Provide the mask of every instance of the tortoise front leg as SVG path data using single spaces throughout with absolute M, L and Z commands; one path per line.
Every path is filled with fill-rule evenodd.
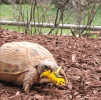
M 25 74 L 25 76 L 23 80 L 23 86 L 24 92 L 25 90 L 28 95 L 29 91 L 29 90 L 32 85 L 38 80 L 38 73 L 36 69 L 37 68 L 35 68 L 28 70 Z
M 17 76 L 17 78 L 12 82 L 15 84 L 19 85 L 23 85 L 24 92 L 25 91 L 28 95 L 30 87 L 38 80 L 38 73 L 36 69 L 37 68 L 33 68 L 31 69 L 26 72 L 24 72 Z

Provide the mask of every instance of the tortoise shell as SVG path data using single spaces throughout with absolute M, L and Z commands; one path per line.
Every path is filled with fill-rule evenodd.
M 10 42 L 12 43 L 7 43 L 2 45 L 0 48 L 0 73 L 16 74 L 18 74 L 28 70 L 34 67 L 39 65 L 43 60 L 47 60 L 51 61 L 56 64 L 55 60 L 52 54 L 46 49 L 42 46 L 36 43 L 24 42 Z

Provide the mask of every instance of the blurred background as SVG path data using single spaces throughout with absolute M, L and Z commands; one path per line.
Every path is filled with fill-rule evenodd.
M 100 38 L 101 36 L 101 0 L 0 0 L 0 27 L 4 29 L 4 28 L 9 30 L 12 31 L 23 32 L 26 34 L 34 35 L 35 34 L 42 34 L 61 35 L 66 35 L 75 36 L 79 37 L 80 36 L 96 38 Z

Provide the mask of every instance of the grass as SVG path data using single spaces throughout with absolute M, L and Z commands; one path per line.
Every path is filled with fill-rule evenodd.
M 43 6 L 47 6 L 45 5 L 42 6 L 38 5 L 37 4 L 37 8 L 35 12 L 35 22 L 40 22 L 40 23 L 44 22 L 49 23 L 54 23 L 57 9 L 56 8 L 54 5 L 50 5 L 48 8 L 48 9 L 44 14 L 44 16 L 42 16 L 43 12 L 44 12 L 44 10 Z M 23 19 L 21 15 L 19 15 L 19 7 L 20 9 L 19 5 L 14 5 L 14 7 L 13 9 L 15 10 L 12 10 L 12 5 L 4 5 L 0 4 L 0 10 L 1 8 L 0 15 L 1 15 L 0 20 L 11 21 L 15 21 L 13 20 L 19 19 L 19 21 L 23 21 Z M 65 13 L 64 13 L 66 16 L 64 19 L 66 24 L 75 24 L 76 19 L 75 14 L 74 12 L 66 21 L 66 18 L 67 17 L 68 17 L 72 10 L 72 9 L 70 10 L 65 10 Z M 29 5 L 30 6 L 26 5 L 22 5 L 22 11 L 24 16 L 23 16 L 25 21 L 28 21 L 30 18 L 30 12 L 31 6 Z M 20 32 L 24 32 L 24 27 L 21 26 L 20 28 L 16 26 L 2 25 L 0 26 L 3 28 L 5 28 L 11 30 Z M 92 25 L 97 25 L 101 26 L 101 18 L 100 20 L 101 14 L 101 10 L 99 9 L 92 23 Z M 51 30 L 48 28 L 37 28 L 37 32 L 38 34 L 41 30 L 42 33 L 47 33 Z M 65 34 L 71 33 L 70 29 L 63 29 L 62 32 Z M 86 15 L 85 19 L 82 20 L 82 24 L 85 25 L 86 25 L 88 19 Z M 56 32 L 56 28 L 53 32 L 52 30 L 52 34 L 55 34 Z M 61 29 L 60 28 L 58 32 L 59 32 L 60 35 L 61 31 Z M 33 33 L 35 30 L 33 27 L 32 29 Z M 15 7 L 17 9 L 14 9 Z M 59 14 L 60 16 L 60 11 Z M 14 15 L 15 12 L 15 17 Z M 60 23 L 62 23 L 61 21 Z M 40 16 L 42 17 L 39 17 Z M 30 32 L 29 33 L 30 35 Z

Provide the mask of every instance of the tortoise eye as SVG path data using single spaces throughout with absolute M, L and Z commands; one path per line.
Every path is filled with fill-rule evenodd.
M 45 66 L 45 70 L 46 69 L 49 67 Z

